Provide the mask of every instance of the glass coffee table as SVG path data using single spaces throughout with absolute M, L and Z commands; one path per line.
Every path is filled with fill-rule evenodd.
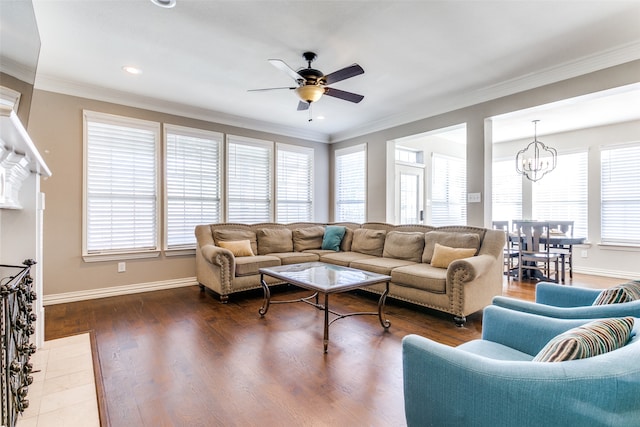
M 263 306 L 258 310 L 262 318 L 267 312 L 271 304 L 302 302 L 312 305 L 319 309 L 324 310 L 324 352 L 327 352 L 329 337 L 329 326 L 338 319 L 356 315 L 377 315 L 382 326 L 386 331 L 392 324 L 385 318 L 384 307 L 389 288 L 390 276 L 374 273 L 352 268 L 319 262 L 311 262 L 297 264 L 285 265 L 259 269 L 264 296 Z M 355 312 L 343 314 L 335 312 L 329 308 L 329 294 L 347 291 L 379 283 L 386 283 L 386 288 L 378 300 L 378 312 Z M 292 300 L 280 301 L 271 301 L 270 290 L 264 278 L 265 274 L 293 285 L 315 292 L 307 297 Z M 320 293 L 324 294 L 324 303 L 320 304 L 317 297 Z M 329 322 L 329 313 L 337 316 Z

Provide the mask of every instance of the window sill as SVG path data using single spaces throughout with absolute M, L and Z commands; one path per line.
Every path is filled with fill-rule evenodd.
M 83 260 L 86 262 L 93 262 L 114 261 L 149 258 L 159 257 L 160 251 L 153 250 L 155 251 L 136 252 L 116 253 L 90 254 L 83 254 Z
M 173 248 L 171 249 L 166 249 L 165 248 L 164 253 L 166 257 L 181 256 L 191 256 L 195 255 L 197 249 L 193 248 Z
M 617 243 L 619 244 L 609 243 L 599 243 L 598 246 L 601 250 L 619 251 L 632 252 L 640 252 L 640 245 L 628 244 L 623 244 Z

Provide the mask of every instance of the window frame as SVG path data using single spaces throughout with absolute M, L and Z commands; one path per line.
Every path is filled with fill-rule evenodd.
M 334 216 L 335 222 L 354 222 L 363 223 L 367 221 L 368 205 L 368 173 L 367 144 L 363 143 L 349 147 L 335 150 L 334 155 L 334 196 L 335 201 Z M 363 202 L 363 216 L 362 220 L 351 218 L 342 218 L 339 214 L 341 201 L 339 200 L 340 191 L 339 187 L 340 181 L 338 166 L 338 158 L 342 156 L 346 156 L 362 152 L 363 156 L 363 183 Z
M 197 243 L 194 236 L 193 244 L 169 245 L 169 205 L 170 201 L 169 190 L 169 143 L 168 139 L 170 134 L 201 139 L 206 140 L 210 140 L 216 144 L 218 152 L 217 157 L 217 186 L 218 200 L 217 198 L 219 216 L 216 222 L 222 222 L 224 215 L 224 197 L 223 192 L 224 184 L 223 180 L 224 174 L 224 134 L 219 132 L 164 123 L 163 126 L 163 152 L 164 156 L 163 183 L 163 250 L 167 256 L 176 255 L 180 255 L 194 253 Z
M 160 145 L 161 137 L 161 124 L 157 122 L 87 110 L 83 110 L 83 175 L 82 190 L 83 194 L 82 209 L 82 257 L 85 262 L 93 262 L 158 257 L 161 251 L 160 244 L 160 237 L 161 205 L 160 201 L 161 193 Z M 153 247 L 137 249 L 133 248 L 117 249 L 89 250 L 88 240 L 89 236 L 89 181 L 90 177 L 89 164 L 89 122 L 94 122 L 108 125 L 128 127 L 145 130 L 153 133 L 154 145 L 154 157 L 153 161 L 154 167 L 154 201 L 155 205 L 153 214 L 155 218 L 154 226 Z
M 275 205 L 274 214 L 276 222 L 313 222 L 315 218 L 315 181 L 314 150 L 313 148 L 282 143 L 275 143 L 274 167 Z M 281 194 L 281 186 L 279 185 L 280 177 L 280 153 L 285 152 L 300 154 L 307 156 L 309 165 L 307 175 L 309 184 L 307 193 L 308 197 L 308 207 L 309 217 L 305 219 L 299 219 L 295 221 L 284 221 L 279 218 L 279 211 L 280 203 L 291 203 L 290 201 L 282 200 L 280 196 Z

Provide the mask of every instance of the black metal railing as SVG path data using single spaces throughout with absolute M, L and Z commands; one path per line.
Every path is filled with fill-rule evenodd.
M 36 295 L 32 285 L 33 281 L 30 274 L 31 266 L 36 263 L 32 260 L 25 260 L 22 266 L 0 265 L 0 285 L 1 311 L 0 316 L 1 328 L 1 377 L 0 381 L 1 415 L 0 425 L 12 427 L 16 425 L 18 415 L 28 407 L 29 403 L 27 399 L 28 387 L 33 381 L 31 374 L 33 367 L 29 360 L 31 356 L 36 350 L 36 345 L 30 340 L 35 332 L 36 317 L 33 305 Z

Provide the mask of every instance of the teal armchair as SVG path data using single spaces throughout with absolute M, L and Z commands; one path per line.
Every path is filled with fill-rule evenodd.
M 585 359 L 552 363 L 531 361 L 550 339 L 567 330 L 588 322 L 587 320 L 550 318 L 511 310 L 496 306 L 484 308 L 482 339 L 471 341 L 454 348 L 416 335 L 404 336 L 402 344 L 405 413 L 408 426 L 489 426 L 532 426 L 639 426 L 640 418 L 640 320 L 636 318 L 631 340 L 623 347 L 605 354 Z
M 591 289 L 560 285 L 547 282 L 539 282 L 536 287 L 536 303 L 502 296 L 493 297 L 492 304 L 514 310 L 556 318 L 577 319 L 588 319 L 629 316 L 640 317 L 640 300 L 623 303 L 592 306 L 592 304 L 600 294 L 601 289 Z

